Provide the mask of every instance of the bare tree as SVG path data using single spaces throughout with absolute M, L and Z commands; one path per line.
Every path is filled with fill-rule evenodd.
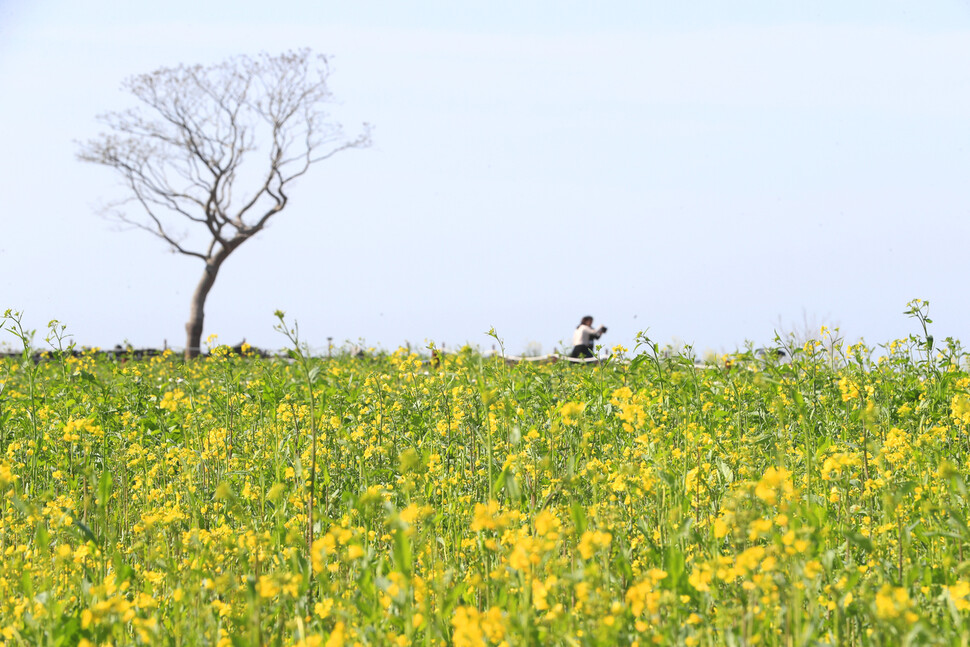
M 108 131 L 80 146 L 79 159 L 109 167 L 120 175 L 129 197 L 107 205 L 106 214 L 124 224 L 146 231 L 167 243 L 175 252 L 201 260 L 205 268 L 191 299 L 185 354 L 187 359 L 200 353 L 205 301 L 224 262 L 240 245 L 264 229 L 271 218 L 287 207 L 291 183 L 305 174 L 311 166 L 349 148 L 365 147 L 371 143 L 367 124 L 356 138 L 346 138 L 340 125 L 329 121 L 324 108 L 331 98 L 327 83 L 329 72 L 327 58 L 302 50 L 279 55 L 237 56 L 215 65 L 166 68 L 128 78 L 122 86 L 140 102 L 134 109 L 98 116 Z

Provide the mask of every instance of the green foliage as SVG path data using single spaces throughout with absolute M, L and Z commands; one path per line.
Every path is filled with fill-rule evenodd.
M 809 341 L 784 362 L 748 351 L 702 367 L 689 356 L 668 356 L 643 335 L 630 362 L 618 357 L 600 366 L 516 364 L 466 351 L 427 361 L 403 349 L 384 357 L 312 358 L 280 312 L 278 328 L 292 343 L 287 357 L 266 359 L 217 346 L 207 357 L 187 363 L 170 354 L 140 362 L 67 352 L 63 327 L 52 321 L 51 355 L 35 364 L 18 314 L 9 313 L 4 323 L 26 347 L 23 356 L 0 360 L 0 489 L 4 496 L 0 529 L 0 641 L 10 645 L 125 644 L 435 645 L 564 644 L 845 645 L 956 644 L 970 640 L 970 568 L 966 467 L 970 446 L 970 379 L 955 341 L 938 349 L 930 339 L 925 301 L 909 305 L 923 334 L 887 344 L 879 358 L 866 346 Z

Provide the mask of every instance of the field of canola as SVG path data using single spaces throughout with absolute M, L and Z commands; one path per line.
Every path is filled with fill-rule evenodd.
M 685 356 L 665 357 L 647 343 L 636 354 L 617 347 L 613 359 L 598 366 L 509 364 L 468 350 L 443 356 L 437 367 L 404 350 L 370 357 L 262 358 L 217 347 L 206 357 L 188 362 L 169 354 L 141 362 L 54 353 L 37 364 L 26 357 L 0 360 L 0 642 L 6 645 L 681 645 L 965 645 L 970 637 L 970 532 L 967 528 L 970 374 L 956 342 L 935 347 L 922 335 L 876 349 L 842 344 L 828 331 L 822 340 L 795 349 L 789 363 L 773 364 L 746 353 L 701 369 Z

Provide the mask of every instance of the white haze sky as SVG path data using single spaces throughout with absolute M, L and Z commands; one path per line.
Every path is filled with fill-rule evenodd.
M 931 300 L 935 336 L 970 339 L 970 1 L 873 0 L 648 2 L 363 0 L 314 2 L 67 0 L 0 0 L 0 309 L 21 309 L 29 326 L 42 329 L 55 317 L 84 345 L 183 346 L 189 298 L 203 267 L 138 231 L 120 232 L 98 214 L 97 205 L 120 194 L 110 170 L 76 161 L 77 143 L 99 132 L 96 114 L 130 105 L 119 85 L 126 76 L 180 63 L 214 63 L 234 54 L 308 47 L 333 56 L 334 114 L 352 134 L 366 121 L 375 126 L 372 148 L 345 152 L 316 167 L 292 192 L 291 204 L 268 229 L 229 258 L 207 303 L 206 333 L 275 350 L 285 342 L 272 328 L 276 308 L 299 321 L 302 334 L 314 347 L 363 338 L 368 345 L 492 343 L 483 333 L 493 325 L 514 354 L 534 341 L 550 352 L 587 312 L 611 328 L 603 343 L 630 345 L 640 329 L 661 343 L 680 339 L 702 349 L 733 350 L 748 341 L 770 343 L 776 329 L 809 322 L 837 324 L 848 339 L 882 343 L 918 330 L 901 312 L 914 296 Z

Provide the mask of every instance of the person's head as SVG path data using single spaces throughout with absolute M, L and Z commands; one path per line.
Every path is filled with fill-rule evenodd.
M 581 319 L 580 326 L 584 325 L 591 326 L 592 326 L 593 322 L 593 317 L 588 315 L 586 316 L 585 316 Z

